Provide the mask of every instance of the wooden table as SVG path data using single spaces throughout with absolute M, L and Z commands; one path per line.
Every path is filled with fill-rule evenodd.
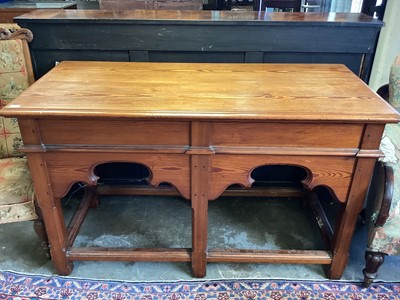
M 205 276 L 207 262 L 265 262 L 325 264 L 328 278 L 340 278 L 347 262 L 348 252 L 358 214 L 361 210 L 375 161 L 381 154 L 379 146 L 385 124 L 399 122 L 400 115 L 373 92 L 355 75 L 342 65 L 238 64 L 128 63 L 116 62 L 62 62 L 1 111 L 5 117 L 18 117 L 38 199 L 50 240 L 52 258 L 57 272 L 62 275 L 71 274 L 73 260 L 191 261 L 194 277 Z M 299 165 L 307 171 L 307 178 L 302 181 L 307 190 L 322 185 L 330 188 L 343 207 L 336 227 L 331 234 L 327 232 L 328 250 L 302 250 L 257 251 L 243 249 L 229 250 L 207 249 L 207 215 L 208 201 L 218 198 L 228 186 L 236 183 L 249 188 L 253 181 L 250 175 L 255 167 L 272 164 Z M 60 201 L 75 181 L 95 185 L 98 179 L 93 170 L 95 166 L 107 162 L 133 162 L 145 165 L 151 172 L 151 183 L 156 186 L 164 181 L 172 184 L 183 198 L 191 200 L 192 211 L 192 249 L 135 249 L 77 248 L 72 245 L 90 203 L 82 204 L 80 211 L 69 226 L 65 226 Z M 226 85 L 221 86 L 217 78 L 225 78 Z

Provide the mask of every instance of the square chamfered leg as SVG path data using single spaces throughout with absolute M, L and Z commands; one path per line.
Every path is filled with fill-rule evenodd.
M 208 212 L 208 189 L 209 167 L 209 154 L 213 154 L 209 147 L 209 122 L 191 122 L 191 140 L 193 148 L 185 153 L 191 155 L 191 191 L 192 213 L 192 272 L 195 277 L 203 277 L 206 275 L 207 255 Z
M 55 268 L 59 275 L 68 275 L 72 272 L 73 268 L 72 262 L 68 260 L 66 254 L 69 244 L 62 210 L 60 200 L 60 198 L 54 198 L 49 178 L 47 175 L 46 165 L 44 157 L 44 154 L 36 153 L 31 153 L 28 157 L 28 161 L 35 186 L 35 192 L 37 196 L 37 201 L 41 211 L 45 225 L 50 246 L 50 254 Z
M 208 158 L 207 156 L 196 156 L 192 156 L 192 178 L 193 182 L 192 187 L 192 195 L 191 199 L 192 205 L 192 269 L 194 277 L 203 277 L 206 275 L 207 255 L 207 241 L 208 219 L 208 208 L 207 185 L 203 184 L 199 184 L 199 182 L 205 183 L 207 182 Z

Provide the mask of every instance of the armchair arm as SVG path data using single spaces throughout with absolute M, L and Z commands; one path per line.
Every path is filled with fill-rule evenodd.
M 389 84 L 384 84 L 386 85 L 382 85 L 377 91 L 377 94 L 382 97 L 385 101 L 389 102 Z
M 390 210 L 393 196 L 394 184 L 394 175 L 392 167 L 382 162 L 378 161 L 376 167 L 378 168 L 377 173 L 378 177 L 377 180 L 380 186 L 376 188 L 380 192 L 376 193 L 378 197 L 381 197 L 381 199 L 373 199 L 381 206 L 375 206 L 377 214 L 375 222 L 375 226 L 382 227 L 385 223 L 389 215 Z

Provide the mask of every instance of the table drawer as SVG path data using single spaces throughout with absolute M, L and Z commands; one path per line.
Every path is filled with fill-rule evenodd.
M 190 139 L 189 135 L 190 131 L 189 122 L 170 122 L 119 120 L 96 120 L 94 123 L 93 120 L 74 120 L 70 119 L 60 120 L 49 120 L 39 120 L 39 124 L 42 142 L 45 144 L 94 145 L 123 145 L 127 146 L 132 145 L 189 145 Z M 56 121 L 58 126 L 53 126 Z
M 364 126 L 360 124 L 319 124 L 297 123 L 250 123 L 228 122 L 216 122 L 211 124 L 211 140 L 210 144 L 214 146 L 267 147 L 305 147 L 328 148 L 359 148 Z

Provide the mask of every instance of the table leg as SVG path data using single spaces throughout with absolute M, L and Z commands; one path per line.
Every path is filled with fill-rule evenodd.
M 360 158 L 357 163 L 352 185 L 347 202 L 341 213 L 339 220 L 337 220 L 332 247 L 333 257 L 332 263 L 326 267 L 325 272 L 327 277 L 331 279 L 340 279 L 345 269 L 348 259 L 348 254 L 356 224 L 358 215 L 362 209 L 368 188 L 369 184 L 369 179 L 372 174 L 376 158 Z
M 72 262 L 68 261 L 66 255 L 66 251 L 68 247 L 68 242 L 63 214 L 61 206 L 60 199 L 54 199 L 46 167 L 46 163 L 42 154 L 33 153 L 28 156 L 28 160 L 35 188 L 35 192 L 37 197 L 37 201 L 41 211 L 49 241 L 51 257 L 55 268 L 59 275 L 68 275 L 72 272 L 73 266 Z
M 192 179 L 191 177 L 192 184 L 191 194 L 192 212 L 192 269 L 194 277 L 203 277 L 206 275 L 207 255 L 207 242 L 208 220 L 208 199 L 207 195 L 208 169 L 209 160 L 208 156 L 202 155 L 192 155 Z

